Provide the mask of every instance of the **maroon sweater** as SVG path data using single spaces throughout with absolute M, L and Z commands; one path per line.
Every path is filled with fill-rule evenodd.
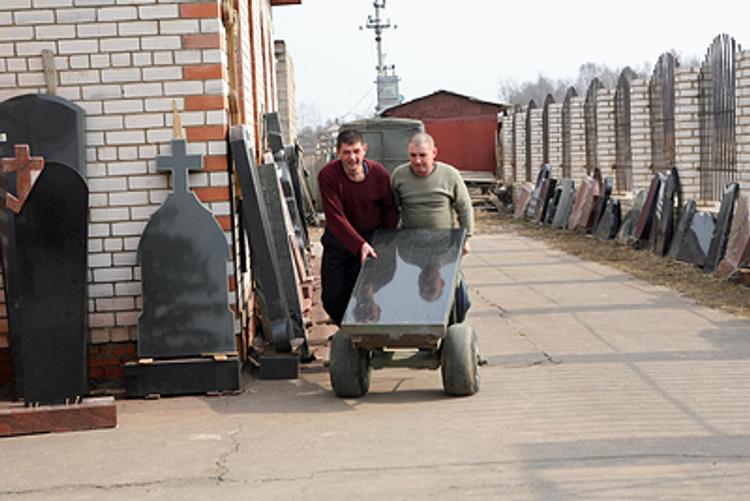
M 369 236 L 376 228 L 395 228 L 398 221 L 398 213 L 393 200 L 388 172 L 383 165 L 372 160 L 366 159 L 366 175 L 364 181 L 354 182 L 347 177 L 340 159 L 330 162 L 319 172 L 318 179 L 319 188 L 326 218 L 326 227 L 352 254 L 357 255 L 365 239 L 363 235 Z

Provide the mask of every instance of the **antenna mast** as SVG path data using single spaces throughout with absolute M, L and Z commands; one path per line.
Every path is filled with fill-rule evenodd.
M 386 20 L 381 18 L 381 9 L 385 10 L 386 4 L 386 0 L 374 0 L 373 5 L 375 9 L 375 16 L 369 15 L 367 21 L 366 28 L 374 30 L 377 52 L 377 77 L 375 82 L 377 87 L 377 99 L 376 112 L 380 112 L 385 109 L 400 103 L 400 96 L 398 90 L 398 85 L 399 79 L 395 73 L 395 65 L 386 65 L 384 61 L 385 55 L 382 50 L 382 35 L 384 31 L 393 27 L 394 29 L 398 26 L 392 25 L 390 19 Z

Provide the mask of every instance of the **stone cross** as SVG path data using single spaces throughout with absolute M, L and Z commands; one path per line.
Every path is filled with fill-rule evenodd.
M 16 187 L 17 197 L 10 193 L 6 193 L 6 206 L 16 214 L 20 213 L 27 198 L 36 180 L 44 167 L 44 159 L 41 157 L 30 157 L 30 145 L 15 145 L 15 158 L 2 158 L 2 169 L 4 173 L 12 172 L 16 172 Z
M 171 144 L 172 156 L 157 156 L 157 172 L 171 172 L 173 179 L 173 191 L 177 196 L 188 193 L 187 172 L 190 171 L 196 172 L 202 170 L 202 155 L 186 155 L 186 141 L 183 139 L 172 139 Z

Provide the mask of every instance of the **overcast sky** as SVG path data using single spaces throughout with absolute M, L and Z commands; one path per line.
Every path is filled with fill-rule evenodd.
M 673 49 L 687 57 L 703 57 L 713 38 L 720 33 L 729 33 L 739 44 L 750 46 L 750 0 L 698 2 L 646 0 L 611 1 L 559 0 L 554 1 L 450 0 L 386 0 L 385 16 L 398 26 L 386 31 L 384 38 L 387 64 L 395 64 L 400 79 L 400 93 L 409 100 L 443 89 L 497 102 L 500 79 L 534 80 L 539 73 L 555 78 L 575 77 L 580 64 L 587 62 L 603 63 L 612 67 L 641 66 L 647 61 L 653 64 L 662 52 Z M 373 31 L 359 29 L 374 12 L 373 0 L 302 0 L 302 5 L 273 8 L 275 37 L 285 40 L 295 62 L 298 103 L 317 106 L 322 119 L 370 114 L 375 106 L 376 51 Z

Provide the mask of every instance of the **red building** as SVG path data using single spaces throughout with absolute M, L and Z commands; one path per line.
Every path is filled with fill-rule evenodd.
M 462 171 L 495 173 L 497 164 L 496 157 L 496 142 L 498 137 L 499 125 L 498 115 L 510 107 L 503 104 L 484 101 L 475 98 L 444 90 L 440 90 L 433 93 L 390 108 L 380 114 L 385 117 L 420 119 L 424 124 L 427 132 L 435 139 L 438 149 L 438 160 L 451 164 Z

